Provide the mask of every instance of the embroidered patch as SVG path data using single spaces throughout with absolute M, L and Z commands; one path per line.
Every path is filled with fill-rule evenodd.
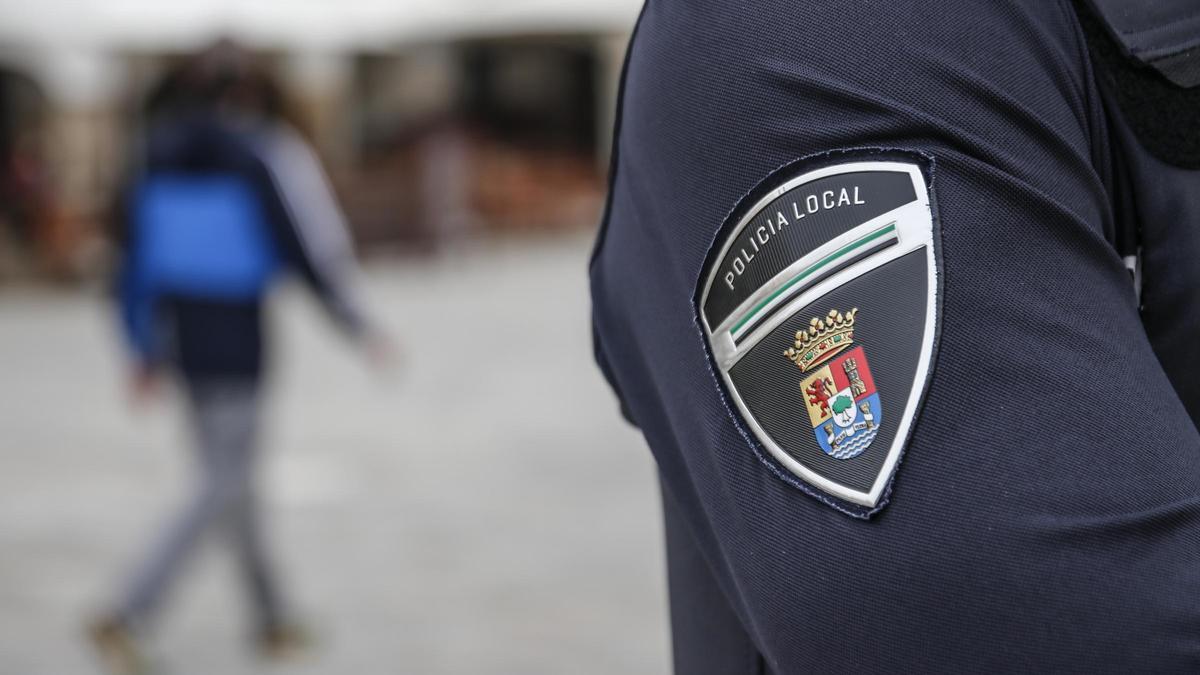
M 698 295 L 698 314 L 718 373 L 742 427 L 783 468 L 802 481 L 794 484 L 851 515 L 866 517 L 882 508 L 929 380 L 936 346 L 940 270 L 938 234 L 921 159 L 893 153 L 889 158 L 844 162 L 803 172 L 787 168 L 745 200 L 718 235 Z

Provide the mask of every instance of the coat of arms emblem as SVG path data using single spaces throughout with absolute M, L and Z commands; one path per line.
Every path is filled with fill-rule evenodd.
M 795 345 L 783 353 L 806 374 L 799 387 L 804 396 L 809 419 L 819 445 L 826 454 L 836 459 L 850 459 L 863 453 L 875 438 L 882 423 L 882 408 L 864 349 L 860 346 L 847 351 L 853 344 L 853 327 L 858 308 L 844 314 L 832 309 L 825 318 L 813 318 L 808 329 L 797 331 Z

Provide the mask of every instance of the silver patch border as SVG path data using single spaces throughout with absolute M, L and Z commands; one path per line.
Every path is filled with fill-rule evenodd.
M 830 495 L 871 509 L 879 504 L 906 444 L 929 379 L 938 328 L 938 310 L 940 286 L 935 221 L 928 188 L 920 166 L 914 162 L 890 161 L 858 161 L 836 164 L 807 172 L 788 180 L 761 198 L 724 237 L 724 242 L 711 264 L 698 307 L 698 315 L 719 373 L 744 422 L 775 460 L 806 483 Z M 769 437 L 741 398 L 729 375 L 729 370 L 745 353 L 779 324 L 793 317 L 799 310 L 852 280 L 888 262 L 925 247 L 928 273 L 925 325 L 916 373 L 892 445 L 869 492 L 855 490 L 817 474 L 792 457 Z M 906 172 L 911 178 L 917 199 L 861 224 L 823 244 L 790 265 L 753 293 L 717 327 L 710 326 L 703 309 L 723 260 L 741 232 L 759 212 L 778 197 L 797 187 L 816 180 L 841 174 L 870 171 Z M 855 240 L 895 222 L 899 243 L 853 264 L 798 294 L 784 294 L 762 309 L 766 311 L 777 309 L 770 320 L 753 328 L 740 345 L 734 342 L 731 328 L 741 316 L 812 263 Z

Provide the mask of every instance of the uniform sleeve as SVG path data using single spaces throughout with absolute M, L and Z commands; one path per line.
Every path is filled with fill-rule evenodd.
M 1171 672 L 1197 672 L 1200 656 L 1200 436 L 1145 334 L 1131 280 L 1113 244 L 1112 173 L 1107 121 L 1072 6 L 1066 2 L 779 2 L 740 11 L 723 3 L 649 2 L 630 55 L 612 205 L 592 269 L 595 326 L 611 378 L 643 430 L 684 523 L 724 595 L 772 672 Z M 933 373 L 886 510 L 869 522 L 849 518 L 790 485 L 740 428 L 706 352 L 693 300 L 713 238 L 735 204 L 778 166 L 852 149 L 896 149 L 930 157 L 943 260 L 940 343 Z
M 351 334 L 361 334 L 366 328 L 366 318 L 358 295 L 357 266 L 345 219 L 318 159 L 310 146 L 291 129 L 277 128 L 266 133 L 259 145 L 278 232 L 278 238 L 287 254 L 288 261 L 312 289 L 333 318 Z

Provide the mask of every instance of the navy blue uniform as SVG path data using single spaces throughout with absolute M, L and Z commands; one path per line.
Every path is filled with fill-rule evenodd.
M 1063 673 L 1200 673 L 1200 264 L 1200 155 L 1196 154 L 1200 100 L 1186 56 L 1200 41 L 1194 3 L 1179 0 L 1075 5 L 1066 0 L 887 2 L 871 0 L 734 4 L 705 0 L 649 0 L 638 23 L 623 78 L 610 198 L 591 268 L 596 357 L 630 420 L 642 429 L 660 469 L 666 518 L 675 663 L 679 673 Z M 696 301 L 711 254 L 745 197 L 775 185 L 780 167 L 821 167 L 844 153 L 919 156 L 940 226 L 939 342 L 934 367 L 884 509 L 856 518 L 815 496 L 759 446 L 716 371 Z

